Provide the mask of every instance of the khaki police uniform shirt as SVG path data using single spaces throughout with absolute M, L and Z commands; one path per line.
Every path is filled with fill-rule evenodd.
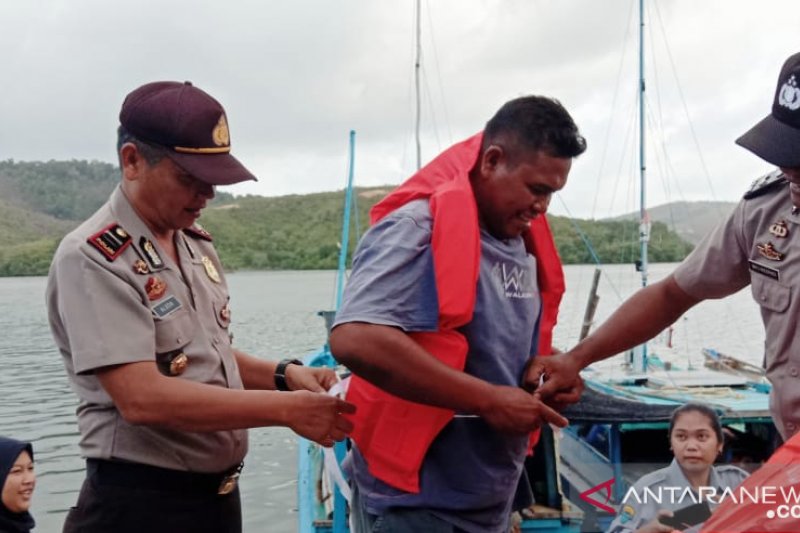
M 644 526 L 658 516 L 658 510 L 668 510 L 675 511 L 700 502 L 700 495 L 694 492 L 694 497 L 684 493 L 684 489 L 692 486 L 674 458 L 669 466 L 641 477 L 626 494 L 626 499 L 620 504 L 617 516 L 608 529 L 608 533 L 626 533 L 635 531 Z M 713 502 L 708 500 L 709 493 L 705 491 L 703 501 L 707 501 L 712 510 L 725 489 L 735 489 L 748 475 L 745 471 L 735 466 L 728 465 L 712 466 L 709 478 L 709 489 L 714 488 Z
M 142 361 L 156 361 L 161 372 L 173 379 L 183 379 L 220 387 L 242 389 L 243 385 L 232 349 L 228 329 L 230 318 L 228 289 L 218 257 L 209 238 L 178 231 L 175 240 L 180 266 L 159 248 L 154 237 L 118 186 L 107 203 L 89 219 L 62 240 L 51 265 L 47 290 L 47 307 L 51 329 L 72 385 L 80 400 L 77 412 L 82 455 L 89 458 L 124 460 L 173 469 L 201 472 L 222 472 L 241 462 L 247 450 L 247 430 L 192 432 L 130 424 L 125 421 L 93 372 L 102 367 Z M 169 368 L 170 358 L 182 352 L 188 357 L 188 364 L 181 375 L 171 375 Z M 93 239 L 103 251 L 90 244 Z
M 742 200 L 725 222 L 704 239 L 674 273 L 678 285 L 688 294 L 701 299 L 724 297 L 750 285 L 753 298 L 759 305 L 765 329 L 765 349 L 764 358 L 767 375 L 773 387 L 770 397 L 770 409 L 777 428 L 786 441 L 800 428 L 800 341 L 798 326 L 800 314 L 800 297 L 794 294 L 800 286 L 800 215 L 791 203 L 788 184 L 779 183 L 767 187 L 764 193 L 756 197 Z

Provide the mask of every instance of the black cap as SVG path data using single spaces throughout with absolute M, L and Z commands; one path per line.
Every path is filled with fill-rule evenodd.
M 129 132 L 140 140 L 166 148 L 166 155 L 182 168 L 201 181 L 214 185 L 226 185 L 256 179 L 231 153 L 230 136 L 225 112 L 221 104 L 208 94 L 188 82 L 161 81 L 149 83 L 138 88 L 129 94 L 123 103 L 119 117 L 121 125 Z
M 772 107 L 772 113 L 757 124 L 735 141 L 736 143 L 746 148 L 768 162 L 780 167 L 791 168 L 800 167 L 800 52 L 788 58 L 784 64 L 779 77 Z

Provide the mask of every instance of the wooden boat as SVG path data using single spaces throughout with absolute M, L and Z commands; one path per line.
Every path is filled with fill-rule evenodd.
M 702 352 L 705 358 L 705 366 L 708 368 L 746 377 L 756 383 L 760 383 L 767 387 L 771 388 L 766 378 L 766 372 L 764 368 L 752 364 L 730 355 L 724 354 L 712 348 L 703 348 Z

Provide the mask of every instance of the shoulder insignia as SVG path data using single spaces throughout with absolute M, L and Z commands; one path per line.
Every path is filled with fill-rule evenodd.
M 98 250 L 105 256 L 108 261 L 114 261 L 131 243 L 131 237 L 118 223 L 113 223 L 102 230 L 88 238 L 87 242 Z
M 199 238 L 208 241 L 213 241 L 212 235 L 199 225 L 197 224 L 185 229 L 183 231 L 190 236 L 195 238 Z
M 143 236 L 139 240 L 139 245 L 146 258 L 153 270 L 158 270 L 163 269 L 165 265 L 154 245 L 147 237 Z
M 654 484 L 664 482 L 667 478 L 667 474 L 666 469 L 661 469 L 654 472 L 647 474 L 640 479 L 642 486 L 650 486 Z
M 762 195 L 788 182 L 787 181 L 785 175 L 780 170 L 776 170 L 755 180 L 748 191 L 744 195 L 744 199 L 751 199 Z
M 732 474 L 742 479 L 747 478 L 749 474 L 741 468 L 734 465 L 715 465 L 714 467 L 718 473 L 723 474 Z

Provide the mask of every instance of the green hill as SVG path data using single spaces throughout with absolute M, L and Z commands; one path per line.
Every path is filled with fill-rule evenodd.
M 0 163 L 0 276 L 45 275 L 59 238 L 102 205 L 119 180 L 119 170 L 109 163 L 77 161 L 16 162 L 9 160 Z M 200 222 L 213 236 L 225 269 L 333 269 L 337 266 L 344 193 L 340 191 L 278 197 L 245 196 L 236 198 L 221 192 L 204 212 Z M 575 223 L 588 238 L 602 263 L 632 263 L 638 255 L 638 224 L 633 221 L 572 221 L 562 217 L 552 217 L 551 222 L 559 251 L 565 263 L 592 263 L 592 257 L 575 228 Z M 680 261 L 692 247 L 660 223 L 654 223 L 650 242 L 651 262 Z M 358 216 L 351 228 L 357 233 L 366 230 L 369 209 L 388 192 L 390 188 L 357 189 L 356 202 Z
M 694 245 L 698 243 L 730 214 L 736 206 L 736 202 L 693 201 L 695 202 L 679 201 L 648 208 L 648 213 L 652 221 L 660 221 L 676 232 L 681 238 Z M 626 219 L 633 220 L 639 220 L 639 213 L 631 213 L 614 218 L 614 220 Z

